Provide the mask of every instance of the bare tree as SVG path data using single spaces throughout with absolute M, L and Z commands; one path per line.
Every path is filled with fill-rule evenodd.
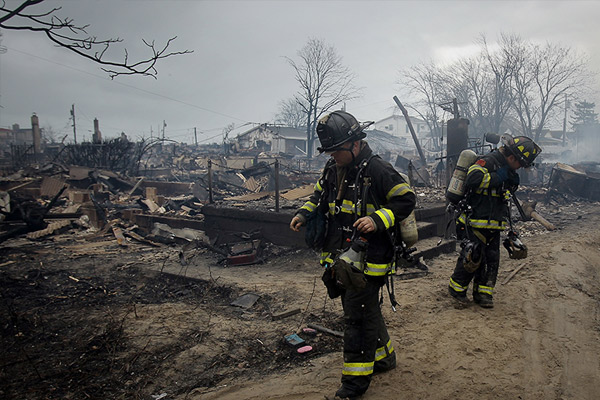
M 576 98 L 594 77 L 586 68 L 587 58 L 577 55 L 569 48 L 551 44 L 540 46 L 525 41 L 516 35 L 501 34 L 497 50 L 492 51 L 484 35 L 480 37 L 481 52 L 477 56 L 459 60 L 451 65 L 442 67 L 432 63 L 414 66 L 404 73 L 400 83 L 407 86 L 419 97 L 415 103 L 421 111 L 421 115 L 429 115 L 430 129 L 436 125 L 430 120 L 437 118 L 436 106 L 453 98 L 457 98 L 463 116 L 470 120 L 471 136 L 480 137 L 489 132 L 501 132 L 509 127 L 508 120 L 519 121 L 510 129 L 538 140 L 544 128 L 560 109 L 560 100 L 566 96 Z
M 52 42 L 96 63 L 102 65 L 101 69 L 107 73 L 112 78 L 121 75 L 137 75 L 150 76 L 156 78 L 157 72 L 155 66 L 158 60 L 172 56 L 191 53 L 191 50 L 177 51 L 169 51 L 169 47 L 176 38 L 176 36 L 169 39 L 164 46 L 156 46 L 155 42 L 142 39 L 143 43 L 148 49 L 150 53 L 144 60 L 131 61 L 126 48 L 121 61 L 113 61 L 107 58 L 107 52 L 111 46 L 123 41 L 119 38 L 100 39 L 87 33 L 88 25 L 77 25 L 72 18 L 58 16 L 61 7 L 42 9 L 44 0 L 30 0 L 22 1 L 19 5 L 12 7 L 4 0 L 0 3 L 0 28 L 11 30 L 25 30 L 44 33 Z
M 519 43 L 521 39 L 517 36 L 502 34 L 499 43 L 500 49 L 492 52 L 484 35 L 478 39 L 482 49 L 476 56 L 459 60 L 445 70 L 447 86 L 445 90 L 446 96 L 457 98 L 463 116 L 470 120 L 470 126 L 471 136 L 478 137 L 483 141 L 485 134 L 490 132 L 499 133 L 505 126 L 505 119 L 513 106 L 513 94 L 512 83 L 516 68 L 514 57 L 510 51 L 514 43 Z
M 306 107 L 301 106 L 296 99 L 293 98 L 281 101 L 279 105 L 279 111 L 274 122 L 285 125 L 290 127 L 297 128 L 304 126 L 306 122 L 306 119 L 304 110 Z
M 442 110 L 437 104 L 445 98 L 444 89 L 444 84 L 445 78 L 441 69 L 438 68 L 432 63 L 413 66 L 403 72 L 403 78 L 401 82 L 408 88 L 410 93 L 417 95 L 418 99 L 412 104 L 407 106 L 417 113 L 427 124 L 434 140 L 434 144 L 435 148 L 439 149 L 443 131 Z
M 54 130 L 52 126 L 50 125 L 45 125 L 45 126 L 41 128 L 41 134 L 43 142 L 48 143 L 57 143 L 60 138 L 60 133 Z
M 514 88 L 514 107 L 522 127 L 523 134 L 539 140 L 543 129 L 555 112 L 560 111 L 560 102 L 565 96 L 576 97 L 589 81 L 591 76 L 586 67 L 587 61 L 586 57 L 576 55 L 570 48 L 548 43 L 543 46 L 528 44 L 521 44 L 510 50 L 517 64 Z
M 492 52 L 488 45 L 486 37 L 483 34 L 480 39 L 483 48 L 483 52 L 493 75 L 493 80 L 491 110 L 491 115 L 489 127 L 489 132 L 499 133 L 501 130 L 501 126 L 512 108 L 513 100 L 513 92 L 512 87 L 513 79 L 517 66 L 515 58 L 511 53 L 510 49 L 523 40 L 518 35 L 500 34 L 500 50 L 497 52 Z
M 456 97 L 462 115 L 470 121 L 469 128 L 470 136 L 481 137 L 488 128 L 488 120 L 489 115 L 491 98 L 490 87 L 490 72 L 485 58 L 481 53 L 477 56 L 457 61 L 446 73 L 448 86 L 446 89 L 446 98 Z
M 311 38 L 302 49 L 298 51 L 299 62 L 287 57 L 285 57 L 295 72 L 295 77 L 301 88 L 294 97 L 295 101 L 303 110 L 306 121 L 307 137 L 307 154 L 310 158 L 313 153 L 313 147 L 316 131 L 316 123 L 322 115 L 343 102 L 359 96 L 360 90 L 353 85 L 354 75 L 349 69 L 342 64 L 342 57 L 338 54 L 333 46 L 328 46 L 323 40 Z

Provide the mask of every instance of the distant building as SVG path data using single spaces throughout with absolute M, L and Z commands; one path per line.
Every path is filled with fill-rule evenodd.
M 39 127 L 39 121 L 37 115 L 33 114 L 31 118 L 31 127 L 27 128 L 21 128 L 19 124 L 13 124 L 12 129 L 4 128 L 0 128 L 0 145 L 4 149 L 10 147 L 10 145 L 17 145 L 22 146 L 35 145 L 38 152 L 40 151 L 39 147 L 41 143 L 41 133 Z
M 11 139 L 10 144 L 23 145 L 32 145 L 34 141 L 33 140 L 33 132 L 32 128 L 22 128 L 17 124 L 13 124 L 12 129 L 12 135 Z
M 410 148 L 416 148 L 407 122 L 403 115 L 393 115 L 375 122 L 372 126 L 373 129 L 387 133 L 395 137 L 403 139 L 404 145 Z M 418 118 L 412 117 L 410 119 L 416 135 L 422 145 L 427 140 L 430 135 L 430 131 L 426 122 Z
M 278 154 L 297 155 L 306 155 L 307 134 L 305 130 L 269 124 L 264 123 L 239 134 L 234 138 L 232 147 L 234 152 L 254 151 Z

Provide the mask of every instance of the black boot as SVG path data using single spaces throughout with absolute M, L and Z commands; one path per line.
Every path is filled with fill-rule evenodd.
M 454 298 L 460 302 L 463 303 L 467 303 L 468 301 L 467 297 L 466 296 L 466 291 L 460 292 L 455 291 L 452 287 L 448 286 L 449 294 Z
M 345 388 L 346 387 L 342 386 L 336 391 L 335 396 L 335 400 L 355 400 L 360 398 L 361 394 L 359 394 L 355 392 Z
M 474 302 L 483 308 L 493 308 L 493 298 L 491 295 L 483 293 L 474 292 L 473 294 L 473 298 Z

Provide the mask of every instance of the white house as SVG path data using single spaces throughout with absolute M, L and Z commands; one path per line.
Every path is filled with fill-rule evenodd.
M 372 128 L 389 134 L 395 137 L 401 138 L 406 145 L 412 148 L 416 148 L 408 125 L 403 115 L 392 115 L 376 122 L 371 126 Z M 430 131 L 426 122 L 418 118 L 410 117 L 410 120 L 421 146 L 427 141 Z
M 241 151 L 253 149 L 263 152 L 276 153 L 283 153 L 291 155 L 306 155 L 306 145 L 307 139 L 306 130 L 268 124 L 264 123 L 257 126 L 237 135 L 233 141 L 235 151 Z

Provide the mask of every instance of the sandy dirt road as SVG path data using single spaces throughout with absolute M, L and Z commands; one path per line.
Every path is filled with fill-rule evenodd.
M 396 291 L 401 307 L 393 313 L 386 298 L 384 313 L 398 357 L 398 365 L 395 370 L 375 377 L 364 399 L 597 399 L 600 392 L 600 249 L 600 208 L 595 204 L 579 211 L 575 219 L 563 224 L 559 230 L 523 239 L 529 247 L 529 257 L 524 260 L 511 260 L 503 249 L 494 309 L 481 309 L 473 303 L 465 307 L 457 305 L 447 294 L 447 283 L 456 259 L 455 255 L 443 256 L 427 262 L 432 274 L 424 278 L 396 282 Z M 220 389 L 206 393 L 190 393 L 189 399 L 271 399 L 276 400 L 323 399 L 325 394 L 331 394 L 338 388 L 342 356 L 340 351 L 321 357 L 300 368 L 248 381 L 238 378 Z M 281 286 L 292 288 L 297 294 L 297 306 L 306 308 L 306 298 L 312 289 L 313 266 L 291 261 L 291 265 L 272 265 L 268 273 L 261 267 L 239 270 L 249 288 Z M 317 288 L 318 293 L 308 307 L 318 308 L 328 303 L 336 312 L 341 312 L 340 302 L 332 304 L 324 299 L 319 281 Z M 522 267 L 507 283 L 502 284 L 518 267 Z
M 302 356 L 282 341 L 284 336 L 299 331 L 311 321 L 335 330 L 342 330 L 341 304 L 326 297 L 315 255 L 306 250 L 271 248 L 264 264 L 227 267 L 218 262 L 218 256 L 206 250 L 183 251 L 180 246 L 147 247 L 133 242 L 120 247 L 110 235 L 92 240 L 70 233 L 35 242 L 22 239 L 4 244 L 0 254 L 0 315 L 1 325 L 0 397 L 8 399 L 77 399 L 88 398 L 230 400 L 321 400 L 338 389 L 342 364 L 341 339 L 325 334 L 304 338 L 315 350 Z M 396 282 L 396 294 L 401 307 L 394 314 L 386 296 L 383 310 L 397 355 L 397 369 L 375 377 L 363 400 L 430 399 L 598 399 L 600 389 L 600 203 L 567 206 L 551 221 L 561 229 L 523 238 L 530 251 L 526 260 L 510 260 L 503 249 L 494 309 L 482 309 L 476 305 L 458 306 L 447 294 L 447 284 L 457 256 L 453 254 L 427 261 L 431 274 L 421 278 Z M 248 309 L 231 306 L 232 301 L 246 293 L 258 294 L 259 300 Z M 298 308 L 300 313 L 273 321 L 272 315 Z

